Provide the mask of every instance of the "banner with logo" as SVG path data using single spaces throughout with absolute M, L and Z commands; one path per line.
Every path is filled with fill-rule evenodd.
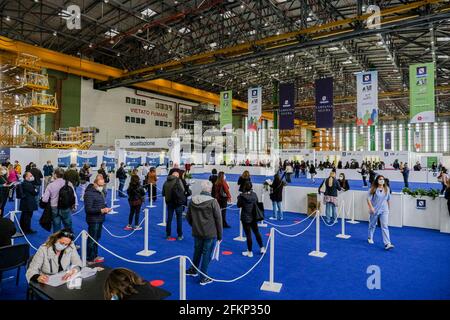
M 421 142 L 421 135 L 419 131 L 414 131 L 414 146 L 417 152 L 419 149 L 420 151 L 421 145 L 422 147 Z
M 316 111 L 315 109 L 316 127 L 319 128 L 333 128 L 333 77 L 328 78 L 318 79 L 315 81 L 315 85 Z
M 220 125 L 221 131 L 228 131 L 232 130 L 232 92 L 231 90 L 229 91 L 224 91 L 220 92 Z
M 373 71 L 369 72 L 361 72 L 356 75 L 357 85 L 357 126 L 367 126 L 374 125 L 378 123 L 378 78 L 377 71 Z
M 97 167 L 98 157 L 96 156 L 92 157 L 88 157 L 77 155 L 77 167 L 82 167 L 85 163 L 89 164 L 90 167 Z
M 392 132 L 385 132 L 384 137 L 384 149 L 387 150 L 392 150 Z
M 280 83 L 279 86 L 279 130 L 290 130 L 294 129 L 295 96 L 295 90 L 294 83 Z
M 410 65 L 409 69 L 410 89 L 410 123 L 420 123 L 435 122 L 435 73 L 434 69 L 435 69 L 434 63 L 424 63 L 422 64 L 418 64 Z
M 146 159 L 146 163 L 148 163 L 150 167 L 156 167 L 160 165 L 160 157 L 148 157 L 147 155 Z
M 262 110 L 262 90 L 261 86 L 256 88 L 249 88 L 248 91 L 248 128 L 247 126 L 248 131 L 257 131 L 260 125 Z
M 10 159 L 10 148 L 0 148 L 0 164 L 4 164 L 6 161 L 6 160 Z
M 363 134 L 357 134 L 356 137 L 356 149 L 358 150 L 363 149 L 365 148 L 366 136 Z

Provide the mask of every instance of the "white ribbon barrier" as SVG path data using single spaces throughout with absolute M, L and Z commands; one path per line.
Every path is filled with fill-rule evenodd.
M 147 209 L 144 209 L 144 216 L 145 214 L 144 221 L 145 221 L 144 228 L 144 250 L 140 251 L 141 252 L 136 253 L 136 255 L 145 256 L 150 256 L 156 253 L 156 251 L 148 249 L 149 235 L 149 209 L 145 208 Z
M 11 212 L 10 218 L 13 223 L 17 222 L 17 225 L 20 231 L 21 236 L 22 236 L 22 234 L 26 241 L 30 246 L 32 248 L 36 251 L 39 250 L 34 246 L 33 245 L 29 240 L 26 235 L 21 228 L 19 219 L 17 217 L 15 213 L 16 212 Z M 14 239 L 12 239 L 12 243 L 14 246 Z
M 126 235 L 120 236 L 114 234 L 104 226 L 102 226 L 105 231 L 111 236 L 114 238 L 118 238 L 121 239 L 130 237 L 132 235 L 137 231 L 139 230 L 135 229 L 130 233 Z M 138 227 L 141 227 L 145 220 L 145 218 L 139 223 Z
M 316 222 L 316 248 L 315 250 L 310 252 L 309 255 L 310 256 L 321 258 L 325 257 L 328 254 L 320 251 L 320 211 L 318 210 L 316 210 L 316 218 L 315 216 Z
M 162 219 L 163 221 L 157 225 L 160 226 L 165 227 L 166 225 L 167 206 L 166 203 L 165 198 L 164 196 L 162 200 L 163 202 L 163 219 Z
M 232 240 L 237 241 L 243 242 L 246 241 L 246 237 L 243 236 L 243 227 L 242 223 L 241 218 L 242 209 L 240 209 L 239 214 L 239 233 L 240 233 L 238 237 L 236 237 Z
M 151 183 L 149 184 L 150 188 L 150 204 L 147 206 L 145 207 L 149 208 L 153 208 L 157 206 L 153 205 L 153 184 Z
M 19 210 L 19 198 L 18 200 L 15 196 L 15 206 L 14 210 L 9 212 L 10 218 L 10 219 L 14 224 L 15 220 L 15 216 L 22 211 Z M 21 237 L 23 234 L 23 232 L 16 232 L 13 236 L 13 238 L 17 237 Z M 14 241 L 12 241 L 12 244 L 14 244 Z M 17 194 L 17 193 L 18 192 L 14 193 Z
M 72 216 L 76 215 L 81 212 L 84 208 L 84 204 L 82 207 L 81 205 L 81 208 L 77 211 L 73 213 L 72 212 Z

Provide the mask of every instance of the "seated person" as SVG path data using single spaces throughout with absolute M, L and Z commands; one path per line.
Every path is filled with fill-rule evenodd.
M 77 251 L 74 242 L 73 244 L 74 235 L 70 229 L 63 229 L 51 235 L 44 244 L 40 246 L 33 258 L 26 272 L 26 277 L 28 282 L 35 281 L 46 284 L 48 281 L 48 275 L 52 275 L 61 272 L 65 271 L 67 272 L 62 279 L 67 280 L 76 273 L 81 270 L 82 262 Z
M 151 286 L 148 282 L 145 281 L 134 272 L 125 268 L 116 268 L 110 272 L 104 286 L 104 296 L 106 300 L 161 300 L 171 295 L 169 292 L 163 289 Z
M 16 229 L 14 224 L 10 219 L 6 218 L 0 217 L 0 247 L 7 246 L 11 245 L 11 240 L 12 236 L 16 233 Z

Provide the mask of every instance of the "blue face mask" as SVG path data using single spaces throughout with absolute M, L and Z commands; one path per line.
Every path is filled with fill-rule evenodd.
M 119 297 L 116 295 L 112 295 L 111 300 L 119 300 Z

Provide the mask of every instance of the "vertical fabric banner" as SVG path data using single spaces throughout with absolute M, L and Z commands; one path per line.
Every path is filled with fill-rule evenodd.
M 376 138 L 379 138 L 375 136 L 376 131 L 375 130 L 375 125 L 372 125 L 368 128 L 370 128 L 370 151 L 375 151 L 376 147 Z
M 384 137 L 384 149 L 387 150 L 392 150 L 392 133 L 390 132 L 385 132 Z
M 357 126 L 367 126 L 374 125 L 378 123 L 378 78 L 377 71 L 373 71 L 369 72 L 361 72 L 356 75 L 357 85 Z
M 247 126 L 248 131 L 256 132 L 260 126 L 261 117 L 262 111 L 262 90 L 261 86 L 256 88 L 249 88 L 248 91 L 248 128 Z
M 220 92 L 220 125 L 221 131 L 231 131 L 232 129 L 232 92 L 231 90 L 229 91 L 224 91 Z
M 290 130 L 294 129 L 294 118 L 295 100 L 294 102 L 295 96 L 295 90 L 294 83 L 283 83 L 279 85 L 279 130 Z
M 364 150 L 365 146 L 365 135 L 361 134 L 357 134 L 356 137 L 356 149 L 358 150 L 362 150 L 360 149 Z
M 410 89 L 410 123 L 418 123 L 435 122 L 435 73 L 434 69 L 435 67 L 434 63 L 425 63 L 423 64 L 418 64 L 410 65 L 409 69 Z
M 422 145 L 421 142 L 421 135 L 419 131 L 414 131 L 414 146 L 417 152 L 418 151 L 419 151 Z
M 333 128 L 333 77 L 328 77 L 330 78 L 318 79 L 315 81 L 315 85 L 316 111 L 315 109 L 316 127 L 319 128 Z

